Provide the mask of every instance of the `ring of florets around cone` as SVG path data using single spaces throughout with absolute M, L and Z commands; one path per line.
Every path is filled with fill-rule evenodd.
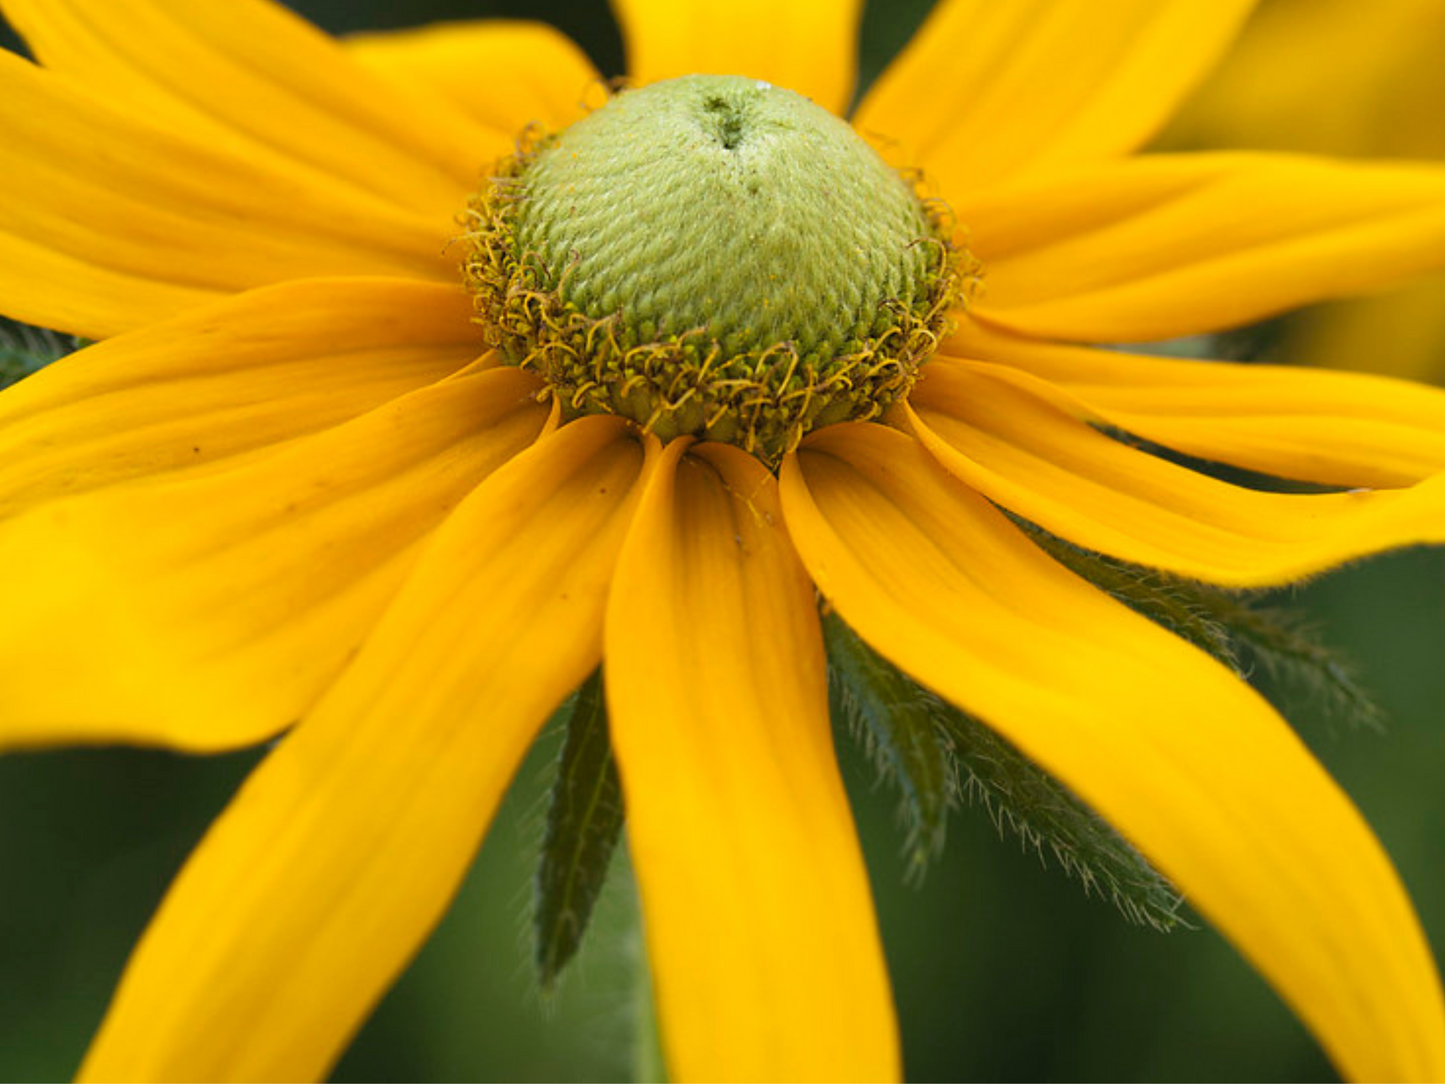
M 620 291 L 579 288 L 583 254 L 575 247 L 548 246 L 540 208 L 553 215 L 560 201 L 538 193 L 538 162 L 571 150 L 559 136 L 529 131 L 469 204 L 464 276 L 489 343 L 507 363 L 538 371 L 569 416 L 608 412 L 628 418 L 666 441 L 685 434 L 735 444 L 773 466 L 812 429 L 839 422 L 874 419 L 911 390 L 920 366 L 934 351 L 978 281 L 978 264 L 951 239 L 954 232 L 946 206 L 918 198 L 916 180 L 897 179 L 916 206 L 915 234 L 898 240 L 908 257 L 889 266 L 892 294 L 868 296 L 850 309 L 847 290 L 822 289 L 825 319 L 810 311 L 811 324 L 774 338 L 778 319 L 752 319 L 748 297 L 726 299 L 693 326 L 670 328 Z M 644 282 L 654 312 L 659 286 Z M 763 311 L 771 299 L 761 290 L 755 306 Z M 736 139 L 736 129 L 724 127 L 720 139 Z M 703 108 L 712 108 L 716 98 L 703 98 Z M 695 258 L 710 258 L 703 245 Z M 771 325 L 758 334 L 751 325 Z

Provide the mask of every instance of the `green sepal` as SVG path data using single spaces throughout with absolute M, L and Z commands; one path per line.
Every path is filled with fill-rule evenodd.
M 1001 834 L 1010 830 L 1042 857 L 1051 854 L 1066 873 L 1078 880 L 1087 895 L 1095 892 L 1111 901 L 1128 921 L 1164 932 L 1186 924 L 1179 914 L 1182 896 L 1128 841 L 1068 789 L 983 723 L 923 689 L 923 695 L 933 701 L 939 723 L 951 739 L 958 791 L 962 801 L 982 807 Z
M 1241 672 L 1247 676 L 1263 670 L 1284 687 L 1322 705 L 1327 715 L 1354 725 L 1382 732 L 1386 714 L 1366 688 L 1361 684 L 1350 661 L 1328 645 L 1321 643 L 1315 630 L 1298 614 L 1289 610 L 1218 592 L 1213 617 L 1232 633 L 1241 663 Z
M 611 747 L 601 672 L 599 668 L 558 711 L 566 736 L 552 791 L 536 880 L 536 903 L 534 917 L 535 957 L 543 990 L 550 990 L 579 947 L 604 881 L 624 823 L 624 801 Z
M 823 616 L 834 705 L 868 749 L 886 777 L 896 782 L 902 793 L 911 862 L 916 869 L 941 842 L 948 808 L 964 804 L 982 806 L 1000 832 L 1011 831 L 1042 856 L 1050 855 L 1089 892 L 1096 892 L 1112 901 L 1129 921 L 1165 931 L 1181 924 L 1179 895 L 1136 849 L 1065 787 L 982 723 L 918 684 L 868 647 L 834 612 Z
M 1247 679 L 1263 670 L 1289 691 L 1300 692 L 1321 704 L 1330 716 L 1376 730 L 1383 728 L 1383 712 L 1358 680 L 1350 663 L 1318 639 L 1315 633 L 1292 611 L 1260 603 L 1258 595 L 1234 591 L 1128 563 L 1078 547 L 1027 523 L 1016 521 L 1054 559 L 1141 614 L 1204 650 Z
M 1134 565 L 1075 546 L 1024 521 L 1015 520 L 1037 544 L 1059 563 L 1147 618 L 1171 631 L 1238 671 L 1240 667 L 1234 637 L 1219 617 L 1221 601 L 1232 601 L 1222 590 L 1170 575 L 1157 570 Z
M 942 848 L 953 783 L 948 744 L 914 682 L 876 655 L 833 611 L 824 613 L 822 622 L 829 665 L 830 696 L 835 714 L 846 721 L 854 737 L 861 741 L 882 776 L 894 782 L 902 795 L 901 813 L 906 829 L 906 850 L 910 874 L 921 875 L 929 859 Z

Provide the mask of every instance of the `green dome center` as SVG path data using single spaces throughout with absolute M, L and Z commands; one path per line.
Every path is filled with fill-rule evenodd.
M 504 161 L 492 188 L 472 202 L 476 224 L 466 270 L 481 316 L 506 360 L 539 370 L 574 412 L 619 412 L 668 439 L 686 433 L 738 443 L 771 463 L 814 427 L 845 419 L 874 417 L 909 389 L 918 366 L 934 348 L 948 309 L 959 301 L 959 258 L 912 187 L 842 121 L 794 92 L 740 77 L 690 76 L 619 94 L 589 117 Z

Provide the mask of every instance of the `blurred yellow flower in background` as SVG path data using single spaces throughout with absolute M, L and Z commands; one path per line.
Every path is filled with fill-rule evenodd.
M 1380 158 L 1445 159 L 1445 5 L 1437 0 L 1267 0 L 1249 21 L 1237 44 L 1165 132 L 1164 146 L 1243 147 Z M 1323 304 L 1290 319 L 1280 352 L 1292 362 L 1348 369 L 1372 369 L 1414 379 L 1445 382 L 1445 278 L 1437 274 L 1373 296 Z

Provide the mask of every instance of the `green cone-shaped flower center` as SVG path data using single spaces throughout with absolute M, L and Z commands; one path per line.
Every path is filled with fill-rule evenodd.
M 562 133 L 541 139 L 503 163 L 493 187 L 472 202 L 476 220 L 466 272 L 481 316 L 506 360 L 538 370 L 574 412 L 614 412 L 633 419 L 665 439 L 688 433 L 736 443 L 771 462 L 814 427 L 876 414 L 907 391 L 959 296 L 958 258 L 914 190 L 843 122 L 794 92 L 739 77 L 690 76 L 623 93 Z

